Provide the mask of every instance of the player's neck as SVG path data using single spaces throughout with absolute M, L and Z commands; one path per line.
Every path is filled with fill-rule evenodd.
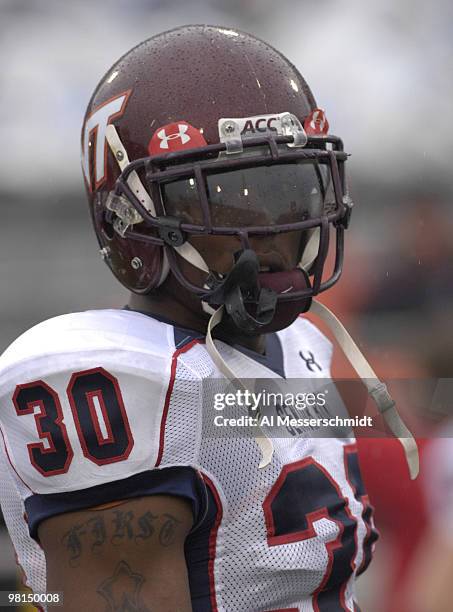
M 165 288 L 151 295 L 140 295 L 131 293 L 128 304 L 129 308 L 172 321 L 174 325 L 193 330 L 205 335 L 209 319 L 209 315 L 202 310 L 199 300 L 179 286 L 176 291 L 172 284 L 165 283 Z M 227 339 L 222 333 L 220 325 L 218 330 L 214 330 L 214 336 L 219 338 L 231 345 L 240 345 L 259 353 L 265 353 L 265 335 L 250 337 L 239 334 L 235 335 L 229 331 Z

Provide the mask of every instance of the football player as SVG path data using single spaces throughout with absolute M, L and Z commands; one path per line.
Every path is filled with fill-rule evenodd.
M 369 564 L 376 535 L 352 436 L 324 436 L 289 425 L 284 435 L 258 420 L 249 400 L 226 401 L 225 390 L 248 391 L 249 381 L 298 379 L 304 393 L 324 389 L 332 351 L 331 343 L 300 314 L 310 309 L 326 318 L 394 431 L 404 442 L 413 475 L 417 469 L 416 449 L 389 396 L 339 322 L 312 299 L 338 281 L 342 268 L 344 236 L 352 209 L 345 178 L 346 155 L 341 139 L 330 134 L 328 121 L 298 70 L 274 48 L 250 35 L 223 27 L 185 26 L 148 39 L 121 57 L 101 80 L 88 105 L 82 129 L 82 163 L 92 220 L 104 261 L 132 295 L 126 308 L 67 314 L 39 324 L 18 338 L 1 357 L 2 508 L 27 584 L 36 592 L 63 592 L 65 610 L 277 612 L 356 610 L 354 580 Z M 237 419 L 255 414 L 242 434 L 229 429 L 225 436 L 215 416 Z M 336 255 L 332 273 L 323 273 L 331 236 Z M 227 405 L 223 410 L 213 400 L 224 397 Z M 292 406 L 275 406 L 283 415 Z

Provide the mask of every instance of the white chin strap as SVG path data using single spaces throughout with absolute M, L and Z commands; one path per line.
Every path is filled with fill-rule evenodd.
M 385 384 L 377 377 L 374 371 L 352 338 L 337 317 L 324 305 L 313 299 L 310 311 L 317 315 L 326 323 L 354 369 L 362 380 L 372 398 L 375 402 L 379 411 L 383 416 L 393 435 L 398 438 L 404 449 L 411 479 L 415 479 L 419 472 L 419 458 L 417 445 L 411 433 L 402 420 L 397 411 L 395 402 L 390 395 Z
M 209 354 L 217 368 L 225 377 L 233 382 L 237 388 L 246 391 L 246 387 L 242 383 L 227 364 L 220 354 L 215 345 L 212 336 L 212 331 L 216 325 L 218 325 L 222 319 L 224 312 L 224 306 L 222 305 L 214 312 L 209 320 L 206 337 L 206 347 Z M 273 445 L 271 439 L 268 438 L 262 430 L 262 436 L 256 436 L 255 439 L 261 451 L 262 455 L 261 460 L 259 464 L 259 468 L 264 468 L 271 462 L 273 454 Z
M 106 140 L 116 160 L 121 171 L 123 171 L 130 163 L 127 152 L 122 142 L 114 125 L 109 124 L 106 128 Z M 132 171 L 127 180 L 129 186 L 144 207 L 151 215 L 156 216 L 155 205 L 140 179 L 136 171 Z M 163 254 L 161 274 L 157 286 L 161 285 L 167 277 L 170 269 L 167 257 L 164 250 Z
M 326 306 L 312 299 L 311 311 L 322 319 L 329 327 L 346 356 L 366 387 L 394 436 L 398 438 L 404 449 L 411 479 L 415 479 L 419 472 L 419 461 L 418 450 L 415 440 L 397 412 L 395 402 L 391 397 L 385 384 L 379 380 L 375 373 L 345 328 L 333 313 Z M 209 321 L 206 338 L 206 348 L 213 361 L 219 370 L 239 388 L 245 390 L 244 386 L 224 360 L 215 345 L 212 336 L 212 329 L 221 322 L 224 312 L 224 307 L 220 306 L 214 313 Z M 270 440 L 261 429 L 262 435 L 255 438 L 262 452 L 262 456 L 259 467 L 264 468 L 272 461 L 273 447 L 272 440 Z
M 302 257 L 298 267 L 302 269 L 307 273 L 317 257 L 318 256 L 320 240 L 320 228 L 318 227 L 310 230 L 310 236 L 305 247 L 303 251 Z

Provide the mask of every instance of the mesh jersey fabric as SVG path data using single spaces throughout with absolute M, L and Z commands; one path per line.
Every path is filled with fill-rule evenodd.
M 231 384 L 218 373 L 201 339 L 192 339 L 176 349 L 173 326 L 136 312 L 110 310 L 71 314 L 50 320 L 25 333 L 2 355 L 0 369 L 1 422 L 9 477 L 1 487 L 0 496 L 10 533 L 31 587 L 41 591 L 45 574 L 44 559 L 38 545 L 31 539 L 21 511 L 31 496 L 75 492 L 131 478 L 148 471 L 183 466 L 192 468 L 204 479 L 215 511 L 197 526 L 206 548 L 205 577 L 210 590 L 209 599 L 193 600 L 194 611 L 255 612 L 289 609 L 302 611 L 354 609 L 354 576 L 364 560 L 364 543 L 371 546 L 372 521 L 364 521 L 367 509 L 347 466 L 355 447 L 352 437 L 318 438 L 309 433 L 298 435 L 288 429 L 273 439 L 274 453 L 270 466 L 258 469 L 261 454 L 252 431 L 222 431 L 214 422 L 213 397 L 228 390 Z M 96 448 L 83 448 L 84 431 L 76 427 L 78 407 L 71 406 L 69 381 L 82 379 L 92 372 L 111 381 L 123 403 L 131 438 L 128 453 L 108 461 L 95 456 Z M 23 386 L 42 380 L 58 395 L 72 456 L 68 470 L 47 477 L 31 464 L 27 445 L 42 442 L 36 430 L 36 411 L 27 413 L 15 410 L 11 402 L 18 384 Z M 304 391 L 317 392 L 327 384 L 332 350 L 330 344 L 312 324 L 302 317 L 278 335 L 282 349 L 285 377 L 299 379 Z M 279 375 L 249 356 L 220 341 L 215 342 L 230 367 L 244 378 L 255 381 L 272 380 L 278 385 Z M 329 401 L 333 411 L 347 414 L 332 386 Z M 229 417 L 244 416 L 243 406 L 229 407 Z M 115 440 L 108 438 L 107 453 L 115 451 Z M 311 355 L 317 366 L 309 369 L 305 355 Z M 91 400 L 91 419 L 99 413 Z M 187 549 L 189 566 L 192 552 Z M 103 436 L 99 426 L 96 436 Z

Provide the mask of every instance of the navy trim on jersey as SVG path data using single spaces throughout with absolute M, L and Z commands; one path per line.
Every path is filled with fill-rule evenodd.
M 230 345 L 235 349 L 244 354 L 273 371 L 285 379 L 283 352 L 280 340 L 276 333 L 270 333 L 265 335 L 266 349 L 265 354 L 258 353 L 252 350 L 237 344 Z M 178 326 L 168 318 L 155 315 L 144 311 L 131 309 L 128 305 L 122 309 L 134 312 L 138 312 L 174 327 L 174 336 L 175 348 L 179 349 L 195 339 L 204 339 L 206 335 L 191 329 Z
M 237 345 L 233 345 L 234 348 L 253 359 L 284 378 L 285 378 L 283 352 L 280 339 L 276 333 L 270 333 L 265 335 L 266 346 L 266 350 L 265 354 L 258 353 L 245 347 Z
M 177 350 L 182 348 L 195 339 L 204 339 L 205 336 L 192 330 L 187 329 L 174 326 L 174 337 L 175 347 Z
M 212 612 L 218 608 L 213 606 L 215 584 L 213 583 L 214 577 L 211 575 L 210 566 L 215 560 L 213 557 L 213 547 L 211 541 L 211 536 L 217 536 L 215 532 L 219 517 L 222 511 L 217 502 L 209 486 L 206 486 L 207 500 L 207 508 L 205 517 L 201 525 L 190 533 L 186 539 L 185 544 L 185 554 L 191 598 L 192 608 L 193 612 Z
M 204 519 L 206 514 L 207 494 L 204 483 L 196 470 L 188 466 L 170 467 L 142 472 L 127 478 L 91 487 L 78 491 L 72 491 L 50 494 L 35 494 L 25 499 L 25 505 L 30 535 L 33 539 L 38 540 L 37 534 L 39 525 L 43 520 L 62 513 L 86 509 L 111 502 L 151 495 L 170 495 L 187 499 L 191 504 L 194 520 L 194 530 Z

